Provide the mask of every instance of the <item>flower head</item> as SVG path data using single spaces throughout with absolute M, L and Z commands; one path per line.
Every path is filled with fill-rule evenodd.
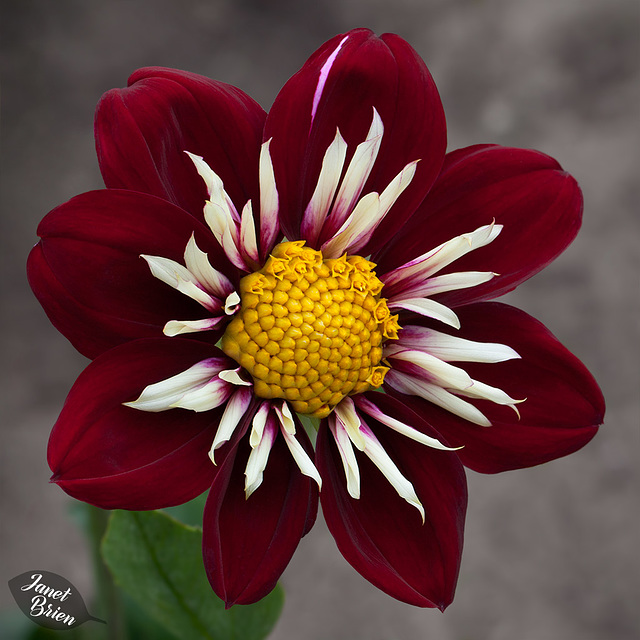
M 519 310 L 489 300 L 511 290 L 553 260 L 575 237 L 583 205 L 578 184 L 554 160 L 538 152 L 482 144 L 445 154 L 446 122 L 436 88 L 422 60 L 401 38 L 358 29 L 326 42 L 281 90 L 269 114 L 236 88 L 189 73 L 159 68 L 137 70 L 126 88 L 109 91 L 99 103 L 96 118 L 97 153 L 107 189 L 79 195 L 48 214 L 38 229 L 41 239 L 28 258 L 30 284 L 54 325 L 92 362 L 74 385 L 51 435 L 48 456 L 54 479 L 68 494 L 104 508 L 155 509 L 182 503 L 210 489 L 204 516 L 204 563 L 213 589 L 229 604 L 254 602 L 272 589 L 300 540 L 314 523 L 319 495 L 327 523 L 344 557 L 369 581 L 396 598 L 420 606 L 445 608 L 452 600 L 460 564 L 467 494 L 463 465 L 488 473 L 538 464 L 577 450 L 593 437 L 605 411 L 601 393 L 586 369 L 538 322 Z M 315 446 L 303 426 L 300 415 L 319 420 Z

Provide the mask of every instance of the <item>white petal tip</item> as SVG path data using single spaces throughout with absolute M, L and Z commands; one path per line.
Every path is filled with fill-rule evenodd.
M 236 291 L 235 291 L 228 295 L 226 299 L 224 308 L 227 315 L 232 315 L 236 312 L 239 305 L 241 301 L 240 297 Z
M 238 386 L 252 386 L 252 383 L 245 380 L 239 375 L 240 367 L 232 370 L 224 370 L 219 372 L 218 377 L 228 383 Z

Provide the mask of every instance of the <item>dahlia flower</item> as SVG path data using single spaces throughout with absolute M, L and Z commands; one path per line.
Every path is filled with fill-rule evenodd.
M 71 496 L 106 509 L 156 509 L 183 503 L 209 490 L 203 521 L 203 559 L 212 588 L 227 604 L 256 602 L 273 588 L 299 542 L 315 521 L 319 496 L 325 519 L 341 553 L 367 580 L 395 598 L 419 606 L 444 608 L 452 601 L 460 564 L 467 495 L 463 465 L 485 474 L 534 465 L 577 451 L 593 437 L 605 413 L 601 391 L 584 366 L 532 316 L 492 299 L 511 290 L 548 264 L 574 239 L 580 224 L 583 200 L 577 182 L 550 157 L 535 151 L 480 144 L 446 154 L 446 118 L 434 83 L 421 57 L 400 37 L 357 29 L 326 42 L 283 87 L 268 114 L 238 88 L 190 73 L 164 68 L 144 68 L 131 75 L 127 88 L 108 91 L 98 104 L 95 123 L 97 155 L 107 189 L 84 193 L 51 211 L 42 222 L 27 266 L 31 286 L 53 324 L 88 358 L 94 359 L 74 385 L 51 434 L 48 455 L 54 481 Z

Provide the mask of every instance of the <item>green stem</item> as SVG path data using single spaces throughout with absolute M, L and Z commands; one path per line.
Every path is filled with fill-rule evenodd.
M 114 582 L 110 573 L 102 558 L 100 546 L 108 524 L 110 512 L 88 505 L 89 518 L 89 534 L 90 550 L 93 564 L 97 610 L 94 615 L 107 621 L 106 626 L 91 622 L 87 624 L 87 630 L 91 638 L 103 638 L 107 640 L 126 640 L 127 636 L 122 602 L 120 593 Z

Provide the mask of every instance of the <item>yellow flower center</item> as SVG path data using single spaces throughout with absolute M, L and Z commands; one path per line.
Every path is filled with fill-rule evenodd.
M 337 259 L 324 259 L 321 252 L 304 246 L 304 241 L 282 243 L 276 246 L 262 269 L 244 277 L 240 282 L 241 309 L 229 325 L 222 339 L 222 350 L 252 374 L 255 395 L 264 398 L 284 398 L 298 412 L 320 418 L 326 417 L 345 396 L 358 394 L 381 385 L 389 368 L 381 365 L 383 341 L 397 338 L 398 316 L 390 314 L 385 299 L 379 297 L 384 284 L 376 277 L 373 263 L 359 256 L 343 256 Z

